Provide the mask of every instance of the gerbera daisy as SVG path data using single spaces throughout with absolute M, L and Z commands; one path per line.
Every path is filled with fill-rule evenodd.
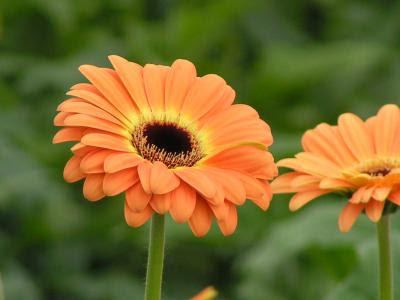
M 272 156 L 268 151 L 272 138 L 270 128 L 251 107 L 243 104 L 233 104 L 236 92 L 220 77 L 212 73 L 198 78 L 194 65 L 186 60 L 178 59 L 170 66 L 148 64 L 143 67 L 113 54 L 110 59 L 114 69 L 85 65 L 78 69 L 91 82 L 75 84 L 67 94 L 71 97 L 60 104 L 54 121 L 55 125 L 64 127 L 54 137 L 53 143 L 72 141 L 79 142 L 71 148 L 73 155 L 65 166 L 64 177 L 66 181 L 73 182 L 84 179 L 83 194 L 88 200 L 97 201 L 104 197 L 125 193 L 125 219 L 130 226 L 137 227 L 142 225 L 154 214 L 170 214 L 177 223 L 188 223 L 195 236 L 204 236 L 209 230 L 214 216 L 223 235 L 233 234 L 237 225 L 237 206 L 243 204 L 247 198 L 266 211 L 272 195 L 268 181 L 278 173 Z
M 338 126 L 333 126 L 323 123 L 305 133 L 302 139 L 303 152 L 299 153 L 293 158 L 287 158 L 278 162 L 278 166 L 293 169 L 293 171 L 280 176 L 272 183 L 273 193 L 296 193 L 291 199 L 289 206 L 291 210 L 295 211 L 312 200 L 322 195 L 334 192 L 343 192 L 350 195 L 349 200 L 341 212 L 339 219 L 339 227 L 342 232 L 346 232 L 350 230 L 360 213 L 364 211 L 371 221 L 376 222 L 380 220 L 386 203 L 393 203 L 400 206 L 400 111 L 397 105 L 390 104 L 382 107 L 376 116 L 371 117 L 364 122 L 354 114 L 348 113 L 342 114 L 338 119 Z

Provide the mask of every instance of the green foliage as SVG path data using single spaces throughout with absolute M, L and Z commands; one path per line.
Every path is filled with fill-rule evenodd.
M 148 62 L 170 64 L 176 57 L 188 58 L 198 66 L 199 74 L 216 73 L 224 77 L 237 91 L 237 100 L 254 106 L 271 126 L 275 141 L 272 150 L 278 160 L 299 150 L 301 133 L 323 121 L 333 123 L 341 112 L 352 111 L 366 118 L 386 102 L 400 103 L 400 84 L 399 1 L 377 2 L 316 0 L 312 1 L 244 0 L 199 1 L 155 0 L 72 1 L 68 0 L 3 0 L 0 5 L 0 269 L 7 299 L 141 299 L 145 272 L 147 228 L 131 229 L 123 221 L 123 201 L 119 197 L 91 204 L 83 199 L 80 183 L 70 185 L 63 182 L 62 169 L 69 155 L 68 145 L 51 146 L 51 139 L 56 130 L 52 125 L 55 110 L 70 85 L 84 80 L 76 68 L 82 64 L 109 66 L 107 54 L 118 54 L 143 64 Z M 336 221 L 344 199 L 322 198 L 298 213 L 288 213 L 288 195 L 275 198 L 268 213 L 260 212 L 254 205 L 246 204 L 239 211 L 239 228 L 233 237 L 223 238 L 215 227 L 206 238 L 196 239 L 186 226 L 168 222 L 165 285 L 165 299 L 185 299 L 211 283 L 220 290 L 221 299 L 376 299 L 376 254 L 374 226 L 362 217 L 351 234 L 343 235 L 338 232 Z M 399 250 L 399 223 L 395 214 L 395 247 Z

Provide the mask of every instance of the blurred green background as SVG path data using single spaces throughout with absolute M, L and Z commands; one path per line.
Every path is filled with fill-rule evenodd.
M 351 111 L 365 117 L 374 114 L 382 104 L 400 102 L 400 1 L 270 0 L 145 1 L 121 0 L 105 1 L 41 0 L 2 0 L 0 4 L 0 267 L 6 300 L 71 299 L 142 299 L 148 227 L 134 229 L 127 226 L 123 218 L 123 202 L 121 197 L 109 198 L 98 203 L 91 203 L 83 199 L 80 183 L 69 185 L 62 180 L 62 169 L 70 154 L 68 145 L 50 145 L 56 129 L 51 125 L 57 105 L 66 98 L 65 93 L 72 84 L 85 81 L 76 68 L 82 64 L 109 66 L 107 54 L 118 54 L 142 64 L 147 62 L 169 64 L 176 58 L 188 58 L 197 65 L 199 74 L 216 73 L 225 78 L 237 91 L 237 101 L 253 105 L 271 126 L 275 140 L 272 150 L 277 160 L 300 151 L 301 132 L 323 121 L 334 123 L 340 113 Z M 337 228 L 337 217 L 346 199 L 338 197 L 324 197 L 296 213 L 290 213 L 287 207 L 289 196 L 277 196 L 266 214 L 248 202 L 239 209 L 239 227 L 233 236 L 224 239 L 215 226 L 205 238 L 195 238 L 186 225 L 176 225 L 168 218 L 165 282 L 165 299 L 186 299 L 211 283 L 220 291 L 220 299 L 244 299 L 341 300 L 376 299 L 376 261 L 375 226 L 362 216 L 350 234 L 340 234 Z M 394 252 L 397 264 L 400 251 L 400 216 L 394 216 Z M 400 267 L 396 265 L 396 294 L 400 298 Z

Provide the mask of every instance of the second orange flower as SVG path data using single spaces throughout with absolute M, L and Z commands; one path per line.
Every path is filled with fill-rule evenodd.
M 339 218 L 339 227 L 341 231 L 345 232 L 351 229 L 359 214 L 364 211 L 371 221 L 376 222 L 381 218 L 385 205 L 388 201 L 400 206 L 400 111 L 398 106 L 390 104 L 382 107 L 376 115 L 364 121 L 352 113 L 345 113 L 339 117 L 337 126 L 333 126 L 323 123 L 305 133 L 302 139 L 304 151 L 291 158 L 284 159 L 278 162 L 278 166 L 289 168 L 293 171 L 278 177 L 272 184 L 274 193 L 295 193 L 290 202 L 289 206 L 291 210 L 296 210 L 319 196 L 333 192 L 345 192 L 351 195 Z

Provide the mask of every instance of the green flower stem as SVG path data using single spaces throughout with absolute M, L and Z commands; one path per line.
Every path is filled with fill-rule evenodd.
M 377 225 L 377 232 L 379 251 L 379 281 L 380 289 L 379 293 L 380 297 L 379 300 L 393 300 L 393 280 L 392 257 L 391 251 L 390 230 L 390 214 L 384 214 L 381 218 Z
M 152 218 L 150 234 L 148 254 L 148 259 L 146 279 L 145 300 L 160 300 L 161 298 L 162 275 L 163 271 L 164 252 L 165 236 L 165 226 L 164 215 L 160 215 L 155 213 Z

